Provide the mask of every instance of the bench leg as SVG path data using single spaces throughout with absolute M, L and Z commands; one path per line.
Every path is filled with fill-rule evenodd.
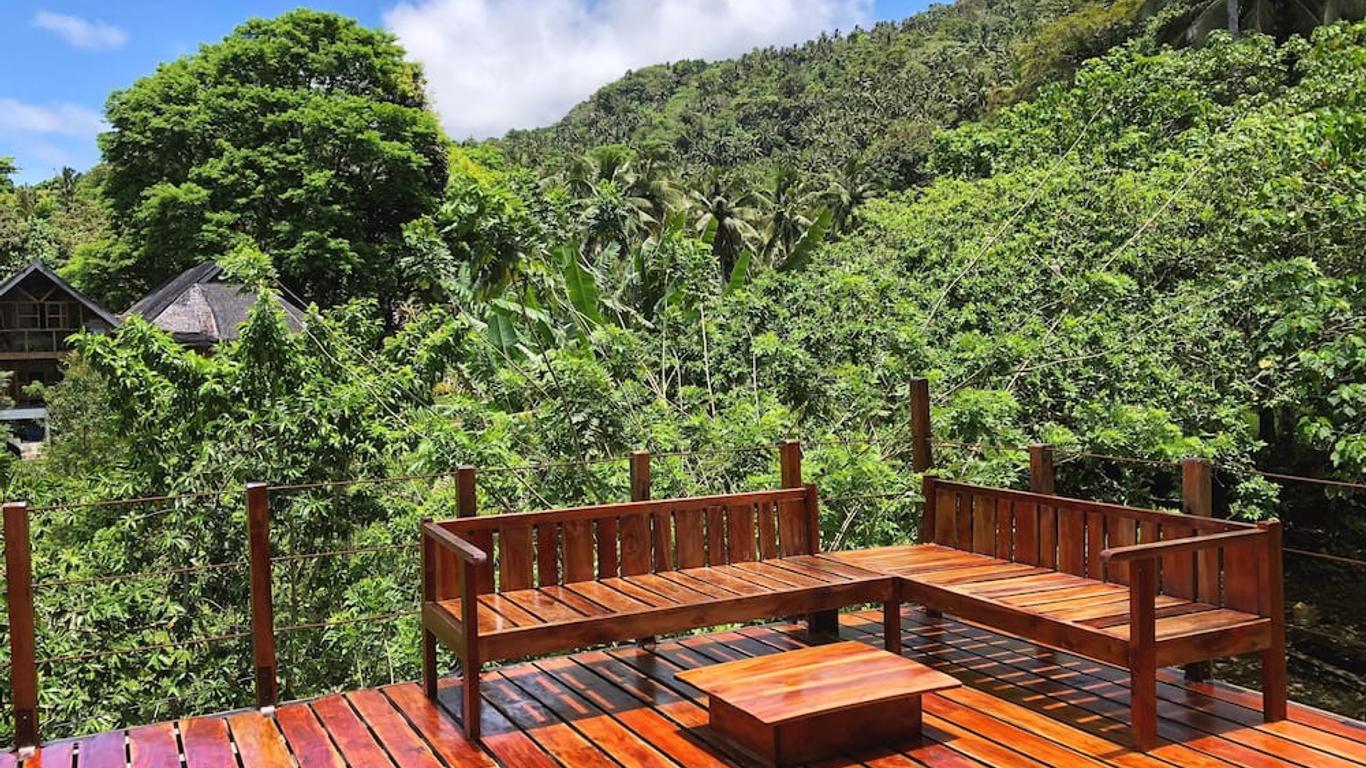
M 1152 749 L 1156 743 L 1157 716 L 1156 711 L 1156 681 L 1155 666 L 1140 665 L 1131 670 L 1131 715 L 1133 740 L 1137 750 L 1146 752 Z
M 1261 651 L 1262 679 L 1264 721 L 1269 722 L 1284 720 L 1287 716 L 1286 669 L 1286 660 L 1283 647 L 1269 649 Z
M 810 613 L 806 617 L 807 630 L 809 635 L 829 635 L 838 637 L 839 631 L 838 610 L 833 610 Z
M 935 619 L 942 618 L 943 615 L 941 611 L 927 607 L 925 607 L 924 612 L 928 618 L 931 618 Z
M 480 665 L 476 664 L 472 665 L 462 659 L 462 709 L 463 731 L 468 741 L 475 742 L 480 739 L 480 716 L 481 712 L 480 679 Z
M 437 657 L 437 638 L 433 633 L 423 629 L 423 649 L 422 664 L 423 686 L 424 692 L 431 701 L 437 701 L 438 686 Z
M 902 649 L 901 636 L 901 614 L 899 601 L 884 602 L 883 609 L 884 613 L 883 620 L 884 646 L 886 650 L 893 653 L 900 654 Z
M 1157 745 L 1157 676 L 1136 670 L 1130 674 L 1130 719 L 1134 720 L 1134 746 L 1141 752 L 1146 752 Z

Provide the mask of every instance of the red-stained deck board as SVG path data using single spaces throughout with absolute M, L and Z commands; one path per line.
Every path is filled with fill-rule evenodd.
M 291 704 L 279 708 L 276 714 L 276 721 L 297 761 L 302 768 L 340 768 L 346 765 L 312 710 L 305 704 Z
M 684 670 L 803 647 L 807 639 L 800 625 L 776 624 L 664 641 L 649 649 L 627 645 L 507 666 L 484 673 L 481 741 L 472 744 L 461 735 L 459 679 L 441 680 L 439 705 L 428 700 L 418 685 L 405 683 L 282 706 L 272 718 L 254 711 L 195 718 L 48 745 L 21 768 L 238 767 L 273 768 L 288 766 L 449 768 L 453 766 L 752 766 L 707 728 L 706 696 L 676 676 Z M 1286 721 L 1262 724 L 1259 693 L 1220 683 L 1185 683 L 1178 671 L 1163 671 L 1158 684 L 1159 745 L 1146 755 L 1129 750 L 1129 674 L 1122 669 L 1032 643 L 973 624 L 905 608 L 902 621 L 904 655 L 961 680 L 963 687 L 925 697 L 924 737 L 916 742 L 874 746 L 818 763 L 821 768 L 939 766 L 946 767 L 1075 765 L 1088 767 L 1299 768 L 1366 766 L 1366 724 L 1291 703 Z M 841 637 L 881 647 L 881 613 L 872 611 L 841 616 Z M 736 568 L 741 578 L 767 578 L 749 569 Z M 0 768 L 16 764 L 11 754 L 0 757 Z
M 95 735 L 81 740 L 77 745 L 76 768 L 109 768 L 113 766 L 122 766 L 126 764 L 125 732 L 120 731 Z
M 75 742 L 67 741 L 45 746 L 35 752 L 34 756 L 24 762 L 25 768 L 72 768 L 74 757 Z M 17 758 L 11 753 L 6 753 L 6 760 L 0 760 L 0 766 L 7 768 L 17 765 Z
M 476 745 L 466 740 L 457 723 L 445 715 L 426 698 L 419 686 L 412 684 L 400 684 L 386 687 L 382 691 L 414 726 L 420 735 L 447 765 L 494 767 L 494 761 Z
M 190 718 L 180 721 L 179 725 L 183 750 L 187 768 L 236 768 L 237 762 L 233 750 L 226 721 L 222 718 Z
M 313 701 L 311 707 L 349 765 L 380 767 L 393 765 L 366 726 L 341 695 L 328 695 Z
M 404 768 L 441 768 L 441 764 L 419 735 L 410 727 L 388 699 L 376 688 L 347 694 L 347 699 L 360 716 L 371 728 L 393 761 Z
M 170 722 L 131 729 L 128 734 L 129 761 L 132 768 L 179 768 L 181 760 L 174 727 Z
M 230 731 L 243 765 L 259 766 L 261 768 L 287 768 L 295 764 L 274 722 L 253 711 L 235 714 L 227 718 Z

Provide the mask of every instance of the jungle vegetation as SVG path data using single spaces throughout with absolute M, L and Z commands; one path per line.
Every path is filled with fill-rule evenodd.
M 914 536 L 919 479 L 908 467 L 905 386 L 914 375 L 930 378 L 941 474 L 1020 486 L 1030 441 L 1069 451 L 1217 462 L 1219 514 L 1286 520 L 1292 535 L 1348 554 L 1366 549 L 1362 494 L 1290 490 L 1247 468 L 1366 480 L 1366 261 L 1366 24 L 1335 23 L 1304 34 L 1210 31 L 1185 44 L 1194 6 L 1148 9 L 967 0 L 896 24 L 709 65 L 677 63 L 627 75 L 552 127 L 475 145 L 447 142 L 426 104 L 420 72 L 387 35 L 311 10 L 254 22 L 112 95 L 101 166 L 30 187 L 0 181 L 0 254 L 10 265 L 39 255 L 116 309 L 182 266 L 215 257 L 243 282 L 308 303 L 309 323 L 292 334 L 271 301 L 258 304 L 238 341 L 203 356 L 136 318 L 110 336 L 80 336 L 63 381 L 46 392 L 55 437 L 42 459 L 5 465 L 6 497 L 34 503 L 35 566 L 39 583 L 41 676 L 47 732 L 70 734 L 249 704 L 251 675 L 243 552 L 245 482 L 269 481 L 279 556 L 358 548 L 348 556 L 281 560 L 277 577 L 283 694 L 289 698 L 416 676 L 415 533 L 419 518 L 451 515 L 455 466 L 512 467 L 480 476 L 484 509 L 519 509 L 626 497 L 625 452 L 657 451 L 656 495 L 773 486 L 775 441 L 798 436 L 826 504 L 823 539 L 836 546 L 887 544 Z M 1077 460 L 1059 464 L 1059 491 L 1169 509 L 1180 485 L 1164 467 Z M 1077 58 L 1036 58 L 1044 35 L 1069 40 Z M 1326 632 L 1360 633 L 1354 614 L 1325 611 Z M 214 567 L 132 580 L 103 576 Z M 121 505 L 104 500 L 191 494 Z M 1330 674 L 1353 681 L 1350 658 Z

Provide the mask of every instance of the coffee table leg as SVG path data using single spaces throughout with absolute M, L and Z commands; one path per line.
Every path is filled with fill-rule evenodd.
M 906 705 L 908 707 L 907 720 L 909 726 L 910 734 L 918 738 L 921 736 L 923 720 L 922 701 L 922 696 L 915 696 L 910 699 Z
M 901 624 L 900 603 L 896 601 L 884 602 L 884 625 L 883 629 L 885 649 L 890 652 L 900 655 L 902 649 L 901 638 Z

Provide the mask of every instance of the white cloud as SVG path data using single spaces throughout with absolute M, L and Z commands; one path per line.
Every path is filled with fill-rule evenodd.
M 56 34 L 73 47 L 91 50 L 110 50 L 119 48 L 126 43 L 128 36 L 124 30 L 100 20 L 92 21 L 81 17 L 45 11 L 38 11 L 33 18 L 33 26 Z
M 868 20 L 872 0 L 411 0 L 386 11 L 384 20 L 413 58 L 423 63 L 435 104 L 446 130 L 455 138 L 497 136 L 512 128 L 529 128 L 554 122 L 598 88 L 627 72 L 652 64 L 693 58 L 714 59 L 734 56 L 756 47 L 797 43 L 836 28 L 846 29 Z
M 107 126 L 99 113 L 77 104 L 63 103 L 50 106 L 31 104 L 10 98 L 0 97 L 0 134 L 51 134 L 80 137 L 92 137 Z

